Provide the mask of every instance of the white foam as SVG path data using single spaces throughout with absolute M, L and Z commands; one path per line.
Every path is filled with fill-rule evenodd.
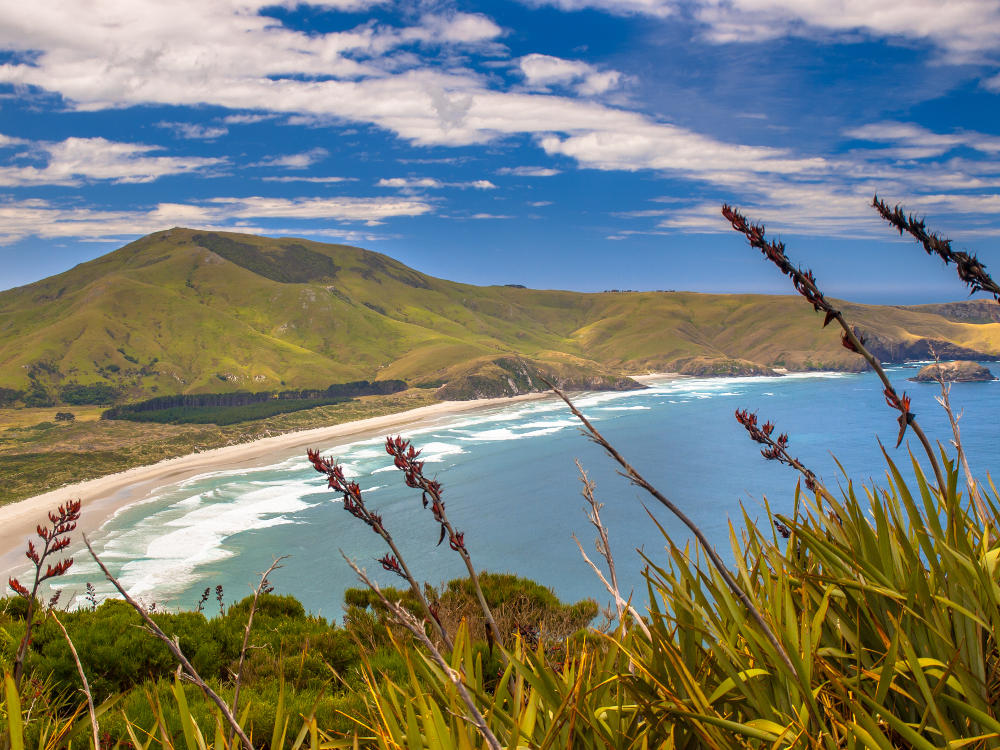
M 459 445 L 442 442 L 433 441 L 417 447 L 421 448 L 420 460 L 431 463 L 438 462 L 442 462 L 446 456 L 462 454 L 466 451 Z
M 316 505 L 302 500 L 305 495 L 314 493 L 317 489 L 313 481 L 259 482 L 240 483 L 224 492 L 207 492 L 181 500 L 125 529 L 111 529 L 103 545 L 102 558 L 108 561 L 128 560 L 120 569 L 119 579 L 131 595 L 154 595 L 161 598 L 182 591 L 196 578 L 199 566 L 229 558 L 235 553 L 225 547 L 226 540 L 243 531 L 267 528 L 297 522 L 293 515 Z M 85 573 L 88 566 L 81 566 L 80 573 Z
M 489 442 L 511 440 L 515 439 L 520 436 L 509 428 L 497 428 L 489 430 L 483 430 L 459 437 L 460 440 L 471 442 Z

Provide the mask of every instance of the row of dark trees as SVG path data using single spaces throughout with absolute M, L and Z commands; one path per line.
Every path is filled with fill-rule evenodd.
M 284 390 L 279 392 L 267 391 L 257 392 L 241 391 L 226 393 L 186 394 L 155 397 L 144 401 L 112 407 L 101 414 L 103 419 L 126 419 L 133 414 L 179 408 L 200 408 L 243 407 L 275 400 L 316 401 L 329 401 L 333 399 L 346 399 L 369 395 L 384 395 L 406 390 L 407 384 L 401 380 L 367 381 L 363 380 L 331 385 L 325 389 Z

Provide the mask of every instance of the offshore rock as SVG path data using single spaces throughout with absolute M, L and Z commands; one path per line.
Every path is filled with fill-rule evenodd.
M 957 361 L 937 363 L 925 366 L 919 372 L 912 380 L 918 382 L 938 382 L 938 367 L 944 380 L 950 382 L 980 382 L 991 381 L 996 379 L 988 368 L 972 361 L 961 360 Z

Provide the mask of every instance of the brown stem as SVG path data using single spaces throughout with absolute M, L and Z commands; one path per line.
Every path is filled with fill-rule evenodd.
M 368 525 L 385 541 L 402 570 L 402 576 L 407 581 L 414 596 L 427 618 L 432 622 L 447 650 L 452 650 L 452 641 L 432 611 L 420 586 L 407 565 L 403 556 L 389 532 L 385 529 L 381 518 L 368 509 L 356 484 L 343 481 L 343 476 L 338 467 L 331 459 L 323 459 L 317 451 L 310 450 L 307 455 L 317 471 L 330 477 L 330 487 L 341 493 L 345 499 L 345 504 L 349 498 L 360 510 L 353 514 Z
M 887 396 L 891 395 L 895 402 L 892 407 L 900 412 L 900 429 L 898 445 L 907 427 L 911 427 L 923 446 L 933 469 L 939 490 L 942 494 L 947 486 L 930 442 L 912 414 L 899 398 L 880 362 L 865 346 L 863 342 L 846 320 L 841 312 L 830 304 L 816 284 L 811 272 L 805 272 L 791 263 L 785 254 L 783 243 L 769 241 L 765 238 L 763 226 L 753 225 L 737 211 L 724 203 L 722 213 L 735 229 L 745 235 L 752 246 L 762 251 L 766 257 L 776 265 L 782 273 L 792 279 L 795 289 L 818 311 L 823 311 L 826 315 L 824 326 L 835 319 L 843 330 L 843 340 L 846 347 L 862 356 L 876 373 L 882 382 Z
M 67 643 L 76 666 L 82 683 L 82 690 L 86 697 L 93 736 L 94 750 L 100 750 L 99 726 L 96 713 L 91 690 L 79 656 L 72 640 L 69 635 L 67 630 L 58 618 L 54 611 L 50 610 L 48 613 L 62 632 Z
M 935 398 L 947 414 L 954 438 L 952 442 L 956 450 L 958 459 L 964 471 L 970 496 L 973 500 L 979 519 L 988 535 L 992 524 L 989 513 L 978 489 L 978 484 L 972 474 L 962 443 L 958 421 L 961 415 L 955 415 L 950 403 L 950 385 L 945 382 L 936 353 L 931 349 L 935 357 L 937 379 L 941 390 L 941 395 Z
M 437 509 L 435 518 L 444 530 L 450 542 L 461 538 L 448 519 L 441 495 L 440 485 L 435 482 L 430 482 L 422 475 L 422 467 L 418 469 L 412 465 L 416 455 L 409 457 L 399 447 L 399 452 L 392 454 L 403 459 L 412 470 L 407 476 L 412 479 L 419 489 L 431 496 L 433 507 Z M 482 590 L 479 578 L 464 542 L 460 544 L 452 544 L 452 548 L 458 552 L 464 563 L 471 581 L 488 630 L 495 642 L 501 646 L 499 653 L 505 668 L 508 663 L 508 658 L 503 648 L 503 638 Z M 396 445 L 395 441 L 390 437 L 386 437 L 387 449 Z M 401 471 L 407 470 L 396 464 Z
M 401 553 L 389 533 L 383 529 L 379 533 L 389 546 L 403 570 L 405 578 L 409 584 L 412 592 L 419 603 L 425 615 L 433 624 L 448 651 L 452 650 L 453 644 L 448 634 L 432 611 L 421 588 L 410 571 Z
M 241 687 L 242 672 L 248 647 L 252 624 L 260 595 L 269 575 L 275 570 L 280 567 L 279 563 L 290 556 L 285 555 L 276 558 L 268 569 L 261 576 L 259 583 L 255 589 L 246 625 L 237 668 L 234 681 L 234 691 L 231 712 L 237 716 Z M 229 741 L 231 746 L 235 733 L 231 731 Z
M 125 600 L 129 604 L 137 611 L 151 633 L 164 643 L 178 661 L 187 675 L 219 709 L 235 733 L 240 739 L 246 750 L 253 750 L 253 746 L 231 710 L 218 694 L 213 691 L 198 674 L 194 667 L 180 649 L 179 644 L 164 633 L 137 601 L 130 596 L 97 555 L 86 536 L 83 535 L 84 542 L 91 555 L 102 571 L 109 582 L 115 587 Z
M 689 528 L 705 551 L 709 559 L 732 593 L 744 606 L 762 633 L 776 651 L 778 656 L 790 673 L 796 676 L 803 687 L 809 689 L 784 647 L 748 595 L 737 582 L 700 528 L 677 506 L 660 492 L 638 473 L 577 408 L 565 394 L 551 382 L 542 378 L 545 383 L 565 402 L 573 414 L 580 420 L 591 439 L 605 450 L 622 468 L 625 476 L 655 498 Z
M 472 563 L 471 557 L 464 545 L 456 550 L 464 562 L 471 581 L 480 607 L 483 613 L 486 624 L 492 634 L 495 641 L 500 645 L 499 653 L 505 668 L 509 660 L 503 648 L 503 639 L 493 616 L 491 609 L 486 601 L 477 573 Z M 450 523 L 446 515 L 442 503 L 441 510 L 440 522 L 445 528 L 450 538 L 454 538 L 456 532 Z
M 475 726 L 492 750 L 502 750 L 502 746 L 490 729 L 484 717 L 475 704 L 458 672 L 450 666 L 443 656 L 426 634 L 423 624 L 404 608 L 397 603 L 388 600 L 377 585 L 349 558 L 341 550 L 341 554 L 363 583 L 374 591 L 388 611 L 427 648 L 435 662 L 455 687 L 470 713 L 471 717 L 461 717 L 466 721 Z

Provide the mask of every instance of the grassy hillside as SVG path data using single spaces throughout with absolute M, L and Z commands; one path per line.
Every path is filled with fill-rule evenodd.
M 517 370 L 547 373 L 583 383 L 614 384 L 619 376 L 656 370 L 735 373 L 777 368 L 858 368 L 858 359 L 841 348 L 836 331 L 820 329 L 815 315 L 795 297 L 654 292 L 589 294 L 504 287 L 476 287 L 426 276 L 383 255 L 348 246 L 174 228 L 145 237 L 107 255 L 40 282 L 0 293 L 0 387 L 47 393 L 58 402 L 60 389 L 69 383 L 110 385 L 126 400 L 164 394 L 323 387 L 338 382 L 399 378 L 415 385 L 448 385 L 447 393 L 458 398 L 522 390 L 529 379 L 511 378 L 511 360 Z M 946 352 L 989 357 L 1000 355 L 1000 323 L 967 307 L 877 308 L 844 303 L 885 357 L 921 356 L 929 339 Z

